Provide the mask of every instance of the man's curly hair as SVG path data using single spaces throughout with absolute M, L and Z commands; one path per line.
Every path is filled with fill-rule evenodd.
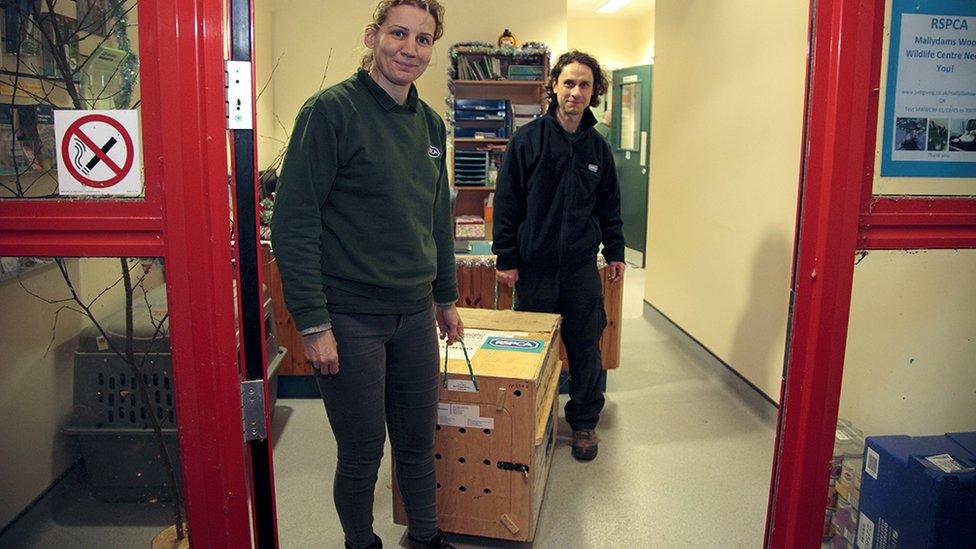
M 551 70 L 549 79 L 545 87 L 546 97 L 550 104 L 555 104 L 557 100 L 555 90 L 560 75 L 563 69 L 568 65 L 575 62 L 585 65 L 592 70 L 594 78 L 593 84 L 594 88 L 589 107 L 596 107 L 600 105 L 602 96 L 607 92 L 609 84 L 599 63 L 592 55 L 576 50 L 572 50 L 561 55 Z

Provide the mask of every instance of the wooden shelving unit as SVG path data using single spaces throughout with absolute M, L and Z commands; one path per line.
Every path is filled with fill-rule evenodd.
M 484 81 L 456 80 L 454 86 L 456 97 L 460 99 L 505 99 L 522 103 L 542 102 L 544 90 L 544 81 L 521 81 L 499 80 Z
M 450 87 L 456 99 L 482 99 L 507 100 L 514 104 L 532 104 L 537 103 L 545 109 L 544 87 L 549 68 L 549 52 L 544 49 L 532 50 L 490 49 L 479 47 L 455 46 L 452 50 L 452 59 L 455 64 L 454 74 L 458 74 L 457 69 L 457 57 L 463 56 L 473 58 L 493 57 L 501 59 L 500 66 L 504 69 L 513 64 L 537 64 L 543 66 L 543 80 L 509 80 L 505 79 L 483 80 L 455 79 L 450 82 Z M 454 187 L 458 191 L 455 203 L 455 215 L 475 215 L 485 217 L 485 202 L 489 195 L 495 190 L 494 186 L 483 186 L 459 185 Z M 482 150 L 488 147 L 496 148 L 508 144 L 509 138 L 480 138 L 458 137 L 453 139 L 453 150 L 464 151 Z M 448 129 L 453 135 L 454 126 Z M 450 160 L 453 166 L 453 151 Z M 490 227 L 490 223 L 486 223 L 486 227 Z
M 454 188 L 459 192 L 473 192 L 484 193 L 494 191 L 496 187 L 480 186 L 468 186 L 458 185 Z

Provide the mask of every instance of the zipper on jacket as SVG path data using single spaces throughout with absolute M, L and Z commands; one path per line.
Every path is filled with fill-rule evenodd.
M 568 222 L 567 216 L 572 206 L 571 200 L 573 196 L 572 189 L 572 185 L 567 184 L 563 186 L 564 205 L 561 216 L 559 245 L 557 248 L 557 255 L 559 266 L 563 264 L 564 253 L 566 245 L 565 238 L 565 228 Z M 565 180 L 568 175 L 571 183 L 575 162 L 575 142 L 568 136 L 566 131 L 553 119 L 562 138 L 569 146 L 569 157 L 568 166 L 563 178 Z M 560 184 L 566 183 L 566 181 L 560 181 Z M 567 205 L 566 201 L 571 201 Z

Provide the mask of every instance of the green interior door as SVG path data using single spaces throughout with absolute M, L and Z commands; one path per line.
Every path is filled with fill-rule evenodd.
M 651 64 L 615 70 L 613 74 L 611 144 L 614 154 L 618 178 L 621 189 L 621 212 L 624 234 L 628 250 L 628 261 L 643 268 L 646 248 L 646 230 L 647 224 L 651 97 Z

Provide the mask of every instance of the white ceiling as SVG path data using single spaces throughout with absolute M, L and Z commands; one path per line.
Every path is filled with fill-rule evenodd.
M 615 14 L 599 14 L 595 13 L 598 8 L 604 4 L 607 0 L 567 0 L 567 7 L 569 15 L 576 16 L 591 16 L 606 17 L 629 18 L 640 16 L 654 9 L 655 0 L 632 0 L 630 4 L 623 8 Z

